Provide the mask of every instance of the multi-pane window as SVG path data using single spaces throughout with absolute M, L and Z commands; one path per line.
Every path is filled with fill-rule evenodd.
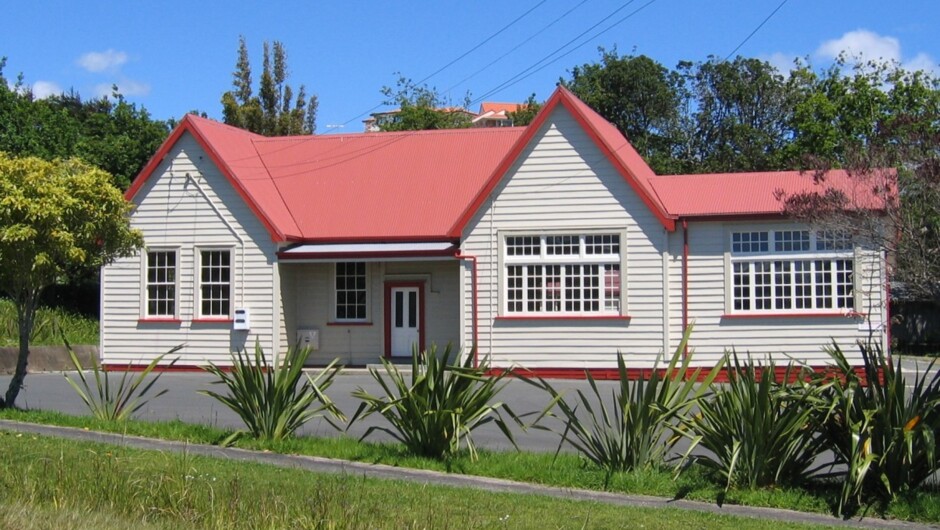
M 365 320 L 367 316 L 367 285 L 366 264 L 362 262 L 340 262 L 336 264 L 335 279 L 336 320 Z
M 149 250 L 146 254 L 146 317 L 175 317 L 177 302 L 176 298 L 177 290 L 176 286 L 177 276 L 177 252 L 173 250 Z
M 731 237 L 731 296 L 733 310 L 741 312 L 755 311 L 800 312 L 819 310 L 851 310 L 855 306 L 853 245 L 850 235 L 833 232 L 812 232 L 804 230 L 732 232 Z
M 620 315 L 621 306 L 620 234 L 604 234 L 576 235 L 561 234 L 557 235 L 510 236 L 505 238 L 505 278 L 504 304 L 506 314 L 602 314 Z
M 201 317 L 229 317 L 231 313 L 231 250 L 199 250 L 200 260 L 199 264 L 200 274 L 199 280 L 200 298 L 199 303 Z

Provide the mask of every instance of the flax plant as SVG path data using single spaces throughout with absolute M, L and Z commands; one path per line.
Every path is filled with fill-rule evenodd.
M 940 434 L 940 372 L 929 375 L 934 368 L 933 361 L 924 373 L 916 372 L 911 386 L 902 371 L 900 361 L 893 362 L 887 358 L 878 343 L 860 344 L 863 376 L 859 375 L 836 343 L 826 349 L 835 364 L 837 374 L 826 395 L 830 401 L 832 412 L 820 428 L 828 449 L 833 450 L 836 464 L 844 465 L 844 472 L 838 473 L 842 488 L 837 510 L 839 515 L 850 515 L 869 499 L 885 503 L 918 488 L 939 470 L 936 439 Z
M 515 440 L 502 415 L 503 410 L 521 426 L 521 422 L 506 404 L 494 400 L 505 385 L 506 371 L 489 377 L 487 364 L 474 368 L 472 351 L 461 364 L 456 354 L 448 343 L 440 357 L 435 346 L 423 352 L 413 349 L 410 375 L 404 374 L 388 360 L 382 358 L 383 372 L 373 367 L 368 371 L 381 387 L 384 395 L 374 396 L 360 387 L 352 394 L 362 402 L 350 421 L 350 426 L 360 419 L 376 413 L 384 417 L 392 427 L 372 426 L 363 434 L 362 439 L 377 431 L 385 432 L 403 444 L 412 452 L 418 455 L 441 459 L 456 456 L 464 445 L 474 461 L 478 456 L 472 436 L 473 430 L 493 422 L 515 447 Z
M 325 392 L 342 369 L 336 358 L 313 377 L 307 376 L 302 382 L 304 366 L 311 352 L 309 348 L 290 347 L 281 363 L 274 367 L 270 366 L 260 345 L 256 343 L 254 353 L 250 354 L 245 350 L 233 352 L 231 369 L 223 368 L 211 363 L 202 368 L 219 379 L 213 383 L 225 385 L 229 392 L 225 395 L 208 390 L 199 392 L 217 400 L 235 412 L 245 423 L 249 435 L 258 439 L 273 441 L 285 439 L 314 417 L 323 417 L 336 428 L 341 429 L 333 420 L 345 421 L 345 417 Z M 240 430 L 222 442 L 227 445 L 246 433 Z
M 686 353 L 691 327 L 684 334 L 681 341 L 664 368 L 658 358 L 647 379 L 630 380 L 623 355 L 618 352 L 617 358 L 619 383 L 612 391 L 609 400 L 605 398 L 590 372 L 585 372 L 591 392 L 577 391 L 576 398 L 568 398 L 541 377 L 530 382 L 551 395 L 551 400 L 531 427 L 554 432 L 560 436 L 556 457 L 566 442 L 592 463 L 605 470 L 608 483 L 613 473 L 655 467 L 663 464 L 666 455 L 680 437 L 672 434 L 678 420 L 702 395 L 721 369 L 720 364 L 707 372 L 699 384 L 703 369 L 690 367 L 692 356 Z M 560 430 L 545 426 L 540 422 L 547 417 L 556 417 L 565 423 L 564 429 Z
M 728 367 L 728 382 L 721 384 L 712 384 L 711 395 L 699 402 L 698 413 L 682 419 L 681 433 L 692 441 L 681 462 L 694 461 L 716 472 L 725 483 L 725 491 L 733 486 L 749 488 L 782 485 L 798 486 L 806 483 L 819 469 L 813 465 L 825 448 L 814 428 L 818 418 L 826 413 L 826 404 L 822 397 L 827 385 L 815 379 L 807 369 L 788 364 L 781 380 L 777 381 L 775 366 L 772 360 L 760 367 L 750 362 L 744 364 L 735 352 L 726 355 L 725 363 Z M 689 456 L 696 447 L 707 449 L 707 453 L 697 456 Z
M 69 384 L 75 391 L 94 417 L 106 421 L 124 421 L 130 418 L 150 401 L 166 393 L 168 389 L 163 389 L 150 397 L 146 397 L 163 373 L 158 373 L 147 382 L 148 377 L 165 357 L 172 355 L 183 346 L 177 346 L 155 358 L 133 378 L 128 370 L 123 371 L 116 383 L 112 383 L 112 378 L 95 361 L 92 365 L 93 380 L 86 377 L 84 368 L 68 342 L 64 341 L 72 364 L 76 368 L 77 382 L 68 373 L 64 375 Z M 167 366 L 172 366 L 178 360 L 174 357 Z

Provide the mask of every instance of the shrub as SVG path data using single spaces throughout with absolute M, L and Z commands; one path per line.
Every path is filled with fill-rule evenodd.
M 349 424 L 377 412 L 390 423 L 392 428 L 371 425 L 360 439 L 364 439 L 377 430 L 388 433 L 415 454 L 435 458 L 455 456 L 464 444 L 474 460 L 477 455 L 471 432 L 483 425 L 494 422 L 514 446 L 515 440 L 501 414 L 503 409 L 518 423 L 522 424 L 506 404 L 493 401 L 505 384 L 500 384 L 507 372 L 488 377 L 488 365 L 474 367 L 472 351 L 461 365 L 449 344 L 439 357 L 434 345 L 424 353 L 413 348 L 410 378 L 386 359 L 382 359 L 384 375 L 375 368 L 370 368 L 369 372 L 382 388 L 384 396 L 373 396 L 360 387 L 352 395 L 362 401 Z
M 123 371 L 116 385 L 112 384 L 110 375 L 102 370 L 97 362 L 92 365 L 93 383 L 85 376 L 85 371 L 75 353 L 66 340 L 66 347 L 72 363 L 76 370 L 78 382 L 72 379 L 69 374 L 64 374 L 66 379 L 95 418 L 108 421 L 125 421 L 152 399 L 165 394 L 167 389 L 161 390 L 148 399 L 147 395 L 163 373 L 158 373 L 144 385 L 145 381 L 163 359 L 179 350 L 183 346 L 178 346 L 155 358 L 133 378 L 127 370 Z M 169 363 L 170 367 L 177 362 L 177 357 Z
M 708 454 L 692 457 L 693 461 L 713 470 L 724 480 L 726 490 L 733 486 L 750 488 L 777 485 L 803 485 L 818 470 L 813 467 L 816 458 L 823 450 L 823 446 L 813 427 L 815 420 L 826 410 L 821 395 L 826 388 L 807 371 L 789 364 L 781 381 L 776 380 L 774 362 L 759 367 L 751 363 L 744 364 L 734 352 L 726 356 L 725 363 L 728 367 L 728 382 L 724 384 L 711 384 L 711 396 L 699 401 L 698 413 L 682 419 L 682 433 L 692 441 L 682 460 L 687 461 L 691 452 L 699 446 L 708 450 Z
M 281 363 L 274 367 L 270 366 L 260 345 L 256 343 L 253 356 L 245 350 L 233 352 L 232 357 L 233 362 L 230 372 L 212 363 L 202 369 L 218 377 L 214 384 L 224 384 L 228 390 L 228 396 L 211 391 L 200 391 L 205 395 L 212 397 L 234 411 L 243 420 L 251 437 L 272 441 L 281 440 L 290 436 L 310 419 L 321 416 L 338 429 L 332 418 L 345 422 L 345 417 L 325 392 L 342 368 L 335 359 L 314 377 L 309 376 L 301 383 L 304 366 L 311 352 L 309 348 L 290 347 Z M 240 430 L 224 441 L 225 446 L 245 433 Z M 317 401 L 319 405 L 311 407 Z
M 578 389 L 577 399 L 570 401 L 543 378 L 532 383 L 546 392 L 553 398 L 531 427 L 553 431 L 539 423 L 546 416 L 560 417 L 565 425 L 563 432 L 558 432 L 560 439 L 556 456 L 566 441 L 592 463 L 606 470 L 608 482 L 614 472 L 646 468 L 663 464 L 665 455 L 674 445 L 679 437 L 669 436 L 678 417 L 698 399 L 720 370 L 718 365 L 706 375 L 703 384 L 697 384 L 702 368 L 690 369 L 691 355 L 686 355 L 686 349 L 691 331 L 689 327 L 665 368 L 661 369 L 658 358 L 647 380 L 630 381 L 622 353 L 617 355 L 619 384 L 612 392 L 611 401 L 606 401 L 589 371 L 585 373 L 592 392 L 587 394 Z
M 916 489 L 938 470 L 936 438 L 940 435 L 940 372 L 929 378 L 933 363 L 924 374 L 916 373 L 912 387 L 908 387 L 899 362 L 890 362 L 878 344 L 860 344 L 864 376 L 860 378 L 836 343 L 826 349 L 835 363 L 838 373 L 826 394 L 832 412 L 820 428 L 827 447 L 834 452 L 836 464 L 845 465 L 841 494 L 837 510 L 840 515 L 853 513 L 865 500 L 889 501 L 899 495 Z
M 99 324 L 97 320 L 59 308 L 39 307 L 37 311 L 30 341 L 31 345 L 53 345 L 61 343 L 60 337 L 64 335 L 71 344 L 97 344 L 99 340 Z M 18 324 L 15 305 L 10 299 L 0 298 L 0 346 L 18 346 Z

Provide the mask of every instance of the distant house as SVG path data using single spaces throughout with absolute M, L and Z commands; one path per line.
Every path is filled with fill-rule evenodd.
M 143 232 L 146 250 L 105 267 L 102 272 L 101 359 L 110 367 L 143 363 L 181 343 L 179 367 L 229 362 L 229 351 L 259 343 L 271 358 L 299 340 L 313 347 L 312 363 L 323 364 L 336 357 L 349 366 L 408 356 L 413 346 L 451 343 L 495 367 L 522 366 L 550 376 L 577 376 L 590 369 L 601 377 L 614 375 L 618 350 L 632 369 L 650 368 L 659 353 L 676 349 L 685 326 L 695 322 L 692 344 L 695 364 L 715 364 L 727 348 L 820 366 L 827 361 L 821 347 L 833 339 L 853 353 L 855 341 L 870 335 L 885 343 L 885 273 L 880 254 L 854 242 L 847 234 L 829 232 L 783 217 L 775 192 L 810 189 L 813 177 L 793 172 L 657 176 L 615 128 L 564 88 L 558 88 L 529 126 L 391 133 L 268 138 L 187 114 L 128 190 L 133 225 Z M 826 178 L 831 186 L 852 186 L 846 174 L 833 170 Z
M 401 110 L 396 108 L 389 110 L 370 114 L 369 118 L 363 120 L 364 128 L 364 132 L 378 132 L 382 131 L 382 126 L 385 125 L 396 123 L 400 120 L 400 114 Z M 477 116 L 470 111 L 461 107 L 446 107 L 438 109 L 439 111 L 454 114 L 461 114 L 465 116 L 468 121 L 473 119 Z
M 517 111 L 525 104 L 515 103 L 481 102 L 479 113 L 471 121 L 473 127 L 509 127 L 513 126 L 512 120 L 509 114 Z

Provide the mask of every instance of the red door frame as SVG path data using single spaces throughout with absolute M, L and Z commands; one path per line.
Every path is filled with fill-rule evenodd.
M 391 292 L 393 288 L 405 288 L 410 287 L 418 289 L 418 312 L 419 350 L 423 351 L 426 348 L 425 343 L 425 297 L 424 293 L 425 281 L 386 281 L 384 284 L 384 343 L 385 341 L 384 354 L 385 358 L 391 358 L 391 336 L 392 324 L 391 319 L 392 299 Z

